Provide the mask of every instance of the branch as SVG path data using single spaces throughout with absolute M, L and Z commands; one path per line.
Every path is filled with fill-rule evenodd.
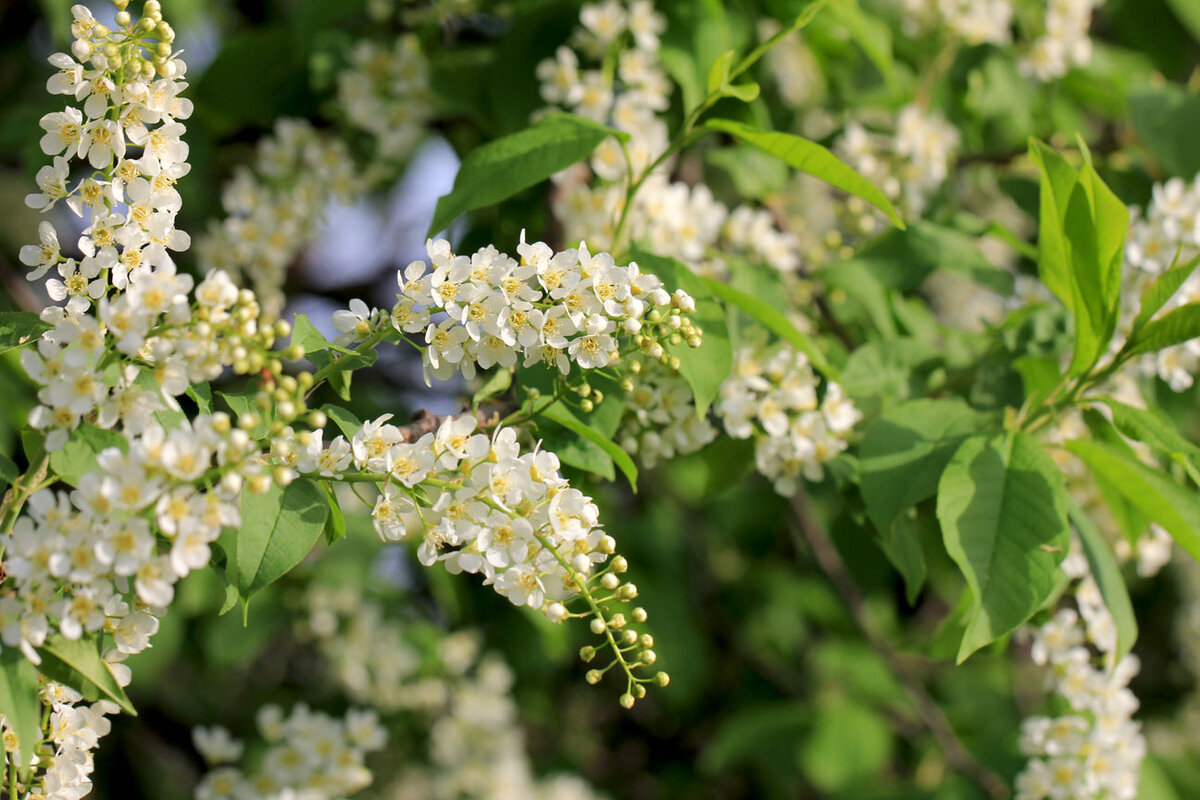
M 801 532 L 811 548 L 819 564 L 847 606 L 852 618 L 872 647 L 889 665 L 912 700 L 924 725 L 934 738 L 949 764 L 980 786 L 990 797 L 1002 800 L 1010 796 L 1008 785 L 1002 777 L 978 761 L 961 742 L 944 713 L 906 661 L 890 645 L 874 623 L 861 590 L 848 570 L 823 524 L 817 517 L 807 492 L 802 487 L 790 500 Z

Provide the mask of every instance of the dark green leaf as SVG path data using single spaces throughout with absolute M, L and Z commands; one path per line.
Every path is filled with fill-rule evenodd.
M 936 494 L 940 477 L 947 464 L 966 438 L 983 431 L 994 419 L 976 411 L 958 399 L 919 399 L 891 409 L 874 421 L 868 429 L 861 445 L 859 466 L 863 498 L 872 521 L 881 533 L 889 532 L 898 516 L 918 503 Z
M 555 173 L 587 157 L 598 144 L 610 135 L 628 139 L 628 135 L 581 117 L 556 112 L 545 117 L 529 128 L 487 143 L 469 153 L 464 159 L 456 178 L 453 190 L 439 199 L 428 235 L 432 236 L 441 231 L 463 213 L 492 205 L 545 180 Z
M 493 373 L 474 395 L 472 399 L 472 408 L 477 410 L 480 404 L 486 400 L 504 393 L 512 386 L 513 374 L 510 369 L 499 367 Z
M 708 128 L 724 132 L 779 158 L 798 170 L 812 175 L 835 187 L 866 200 L 881 211 L 899 228 L 904 228 L 904 223 L 891 203 L 883 193 L 824 147 L 807 139 L 787 133 L 760 130 L 732 120 L 715 119 L 705 122 Z
M 322 482 L 322 486 L 328 503 L 329 513 L 324 526 L 324 534 L 326 543 L 330 545 L 337 541 L 345 538 L 347 533 L 345 518 L 337 498 L 330 484 Z
M 1137 638 L 1138 628 L 1130 598 L 1118 565 L 1104 537 L 1084 511 L 1072 502 L 1070 512 L 1071 520 L 1079 534 L 1092 576 L 1098 587 L 1105 604 L 1113 618 L 1117 632 L 1116 649 L 1113 655 L 1114 663 L 1129 653 Z
M 1060 573 L 1058 567 L 1069 546 L 1066 491 L 1059 468 L 1030 434 L 1008 432 L 999 435 L 971 437 L 963 442 L 946 467 L 939 482 L 937 510 L 947 551 L 964 575 L 973 597 L 972 611 L 957 656 L 960 663 L 974 651 L 1007 634 L 1029 618 L 1055 590 Z
M 329 511 L 329 504 L 321 488 L 313 481 L 301 478 L 282 488 L 274 484 L 263 494 L 254 494 L 247 489 L 243 492 L 241 504 L 242 523 L 237 535 L 235 557 L 238 590 L 244 600 L 290 571 L 310 552 L 324 530 Z
M 1139 139 L 1167 174 L 1190 180 L 1200 171 L 1200 151 L 1196 147 L 1192 133 L 1200 127 L 1200 98 L 1177 85 L 1168 83 L 1160 86 L 1139 88 L 1129 99 L 1130 119 Z M 1179 0 L 1180 4 L 1191 0 Z
M 101 656 L 98 639 L 91 633 L 76 640 L 68 640 L 60 634 L 50 634 L 38 651 L 42 658 L 39 670 L 48 677 L 87 695 L 92 686 L 108 699 L 113 701 L 126 713 L 136 717 L 136 711 Z
M 6 455 L 0 452 L 0 493 L 8 486 L 14 483 L 20 475 L 20 471 L 16 464 Z
M 123 451 L 128 450 L 128 443 L 125 437 L 116 432 L 99 428 L 89 423 L 84 423 L 71 434 L 63 448 L 50 454 L 50 466 L 55 473 L 72 486 L 77 486 L 83 475 L 97 469 L 97 454 L 110 447 L 117 447 Z
M 40 337 L 41 333 L 51 328 L 47 323 L 43 322 L 37 314 L 29 312 L 0 312 L 0 354 L 34 343 Z
M 325 404 L 320 410 L 325 413 L 328 419 L 333 421 L 348 439 L 353 437 L 362 427 L 362 423 L 352 412 L 332 404 Z
M 695 298 L 696 310 L 690 317 L 703 331 L 701 347 L 692 348 L 685 343 L 678 345 L 665 344 L 666 352 L 680 360 L 680 373 L 692 388 L 698 415 L 703 416 L 732 369 L 732 349 L 724 309 L 713 299 L 706 282 L 677 260 L 653 255 L 639 251 L 634 254 L 643 271 L 658 276 L 669 290 L 682 289 Z
M 307 315 L 303 314 L 295 314 L 290 342 L 293 345 L 299 344 L 304 350 L 305 355 L 317 351 L 326 349 L 329 343 L 325 336 L 312 324 Z
M 1158 470 L 1148 467 L 1111 445 L 1088 441 L 1074 440 L 1067 443 L 1067 448 L 1084 460 L 1098 476 L 1102 476 L 1137 508 L 1168 531 L 1180 546 L 1195 558 L 1200 559 L 1200 502 L 1193 491 L 1189 491 Z
M 819 706 L 811 734 L 800 751 L 800 760 L 807 779 L 825 793 L 835 793 L 867 780 L 887 765 L 891 758 L 894 743 L 891 728 L 886 718 L 870 708 L 843 697 L 839 697 Z
M 542 416 L 570 430 L 603 450 L 626 477 L 633 491 L 637 492 L 637 469 L 630 457 L 623 450 L 607 437 L 581 421 L 560 402 L 556 402 L 542 410 Z
M 18 761 L 23 779 L 28 773 L 31 759 L 41 739 L 41 703 L 39 699 L 39 682 L 36 670 L 18 648 L 6 646 L 0 652 L 0 712 L 5 718 L 9 727 L 16 736 L 19 750 Z

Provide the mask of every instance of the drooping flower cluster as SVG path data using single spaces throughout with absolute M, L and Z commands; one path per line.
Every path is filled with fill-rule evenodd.
M 1140 767 L 1146 748 L 1140 724 L 1131 719 L 1139 704 L 1127 685 L 1140 668 L 1136 656 L 1126 655 L 1118 664 L 1112 664 L 1116 643 L 1116 628 L 1081 553 L 1069 557 L 1062 565 L 1071 577 L 1081 579 L 1075 594 L 1079 610 L 1063 608 L 1034 634 L 1031 656 L 1036 664 L 1049 666 L 1049 681 L 1055 693 L 1067 703 L 1070 712 L 1057 716 L 1032 716 L 1022 722 L 1020 745 L 1030 761 L 1016 780 L 1016 800 L 1042 800 L 1071 797 L 1080 800 L 1132 800 L 1137 795 Z M 1090 643 L 1106 663 L 1097 665 Z
M 203 269 L 220 269 L 250 279 L 270 319 L 278 316 L 284 305 L 283 287 L 287 270 L 300 250 L 317 234 L 329 203 L 335 199 L 345 202 L 363 190 L 363 181 L 344 141 L 316 130 L 308 120 L 284 119 L 277 122 L 273 134 L 259 141 L 254 165 L 239 167 L 222 192 L 222 205 L 229 216 L 212 226 L 198 242 L 197 253 Z
M 1190 183 L 1176 177 L 1153 186 L 1152 201 L 1144 211 L 1134 208 L 1125 250 L 1127 268 L 1123 272 L 1122 301 L 1126 327 L 1136 314 L 1141 293 L 1163 272 L 1170 267 L 1178 253 L 1180 264 L 1195 257 L 1200 246 L 1200 176 Z M 1156 374 L 1175 391 L 1183 391 L 1191 387 L 1200 364 L 1200 341 L 1194 339 L 1165 349 L 1146 357 L 1147 372 Z M 1160 313 L 1166 313 L 1180 306 L 1200 300 L 1200 273 L 1192 273 Z
M 643 684 L 654 680 L 665 686 L 665 672 L 648 679 L 636 676 L 632 670 L 652 665 L 656 659 L 651 640 L 638 636 L 629 625 L 645 621 L 646 611 L 636 607 L 629 616 L 613 609 L 637 598 L 637 587 L 618 578 L 628 568 L 624 557 L 614 556 L 615 540 L 603 532 L 595 503 L 561 477 L 558 456 L 539 449 L 522 453 L 515 428 L 499 428 L 490 436 L 477 432 L 476 417 L 466 414 L 445 419 L 436 431 L 410 441 L 408 433 L 389 423 L 390 414 L 364 424 L 349 441 L 339 435 L 325 447 L 316 433 L 302 435 L 290 457 L 296 471 L 379 484 L 379 495 L 372 510 L 373 525 L 383 541 L 418 541 L 417 558 L 425 567 L 441 562 L 449 572 L 478 574 L 509 602 L 539 610 L 552 621 L 589 616 L 591 629 L 614 653 L 614 661 L 588 681 L 595 683 L 609 667 L 620 664 L 628 682 L 622 704 L 631 705 L 646 692 Z M 566 606 L 580 598 L 588 604 L 584 612 L 570 612 Z M 598 650 L 590 648 L 589 662 Z
M 568 239 L 588 239 L 612 249 L 628 188 L 627 173 L 637 180 L 669 146 L 666 122 L 659 116 L 668 106 L 671 86 L 660 61 L 658 36 L 665 24 L 649 0 L 635 0 L 626 7 L 618 0 L 608 0 L 600 4 L 583 6 L 574 39 L 578 51 L 565 45 L 538 67 L 543 99 L 621 130 L 631 137 L 624 147 L 612 136 L 594 150 L 589 169 L 582 164 L 555 175 L 554 211 Z M 714 250 L 732 254 L 746 254 L 786 273 L 799 267 L 798 246 L 795 236 L 777 229 L 769 213 L 746 206 L 731 210 L 714 198 L 708 187 L 669 180 L 671 161 L 667 159 L 643 183 L 626 215 L 629 238 L 658 254 L 678 258 L 701 274 L 724 275 L 725 259 Z M 628 43 L 618 49 L 616 76 L 600 67 L 580 69 L 580 56 L 600 61 L 609 47 L 619 42 Z
M 819 397 L 819 380 L 806 356 L 783 342 L 770 346 L 745 345 L 735 352 L 733 373 L 722 386 L 716 408 L 729 435 L 741 439 L 754 438 L 757 470 L 773 482 L 777 492 L 788 497 L 799 489 L 801 478 L 816 482 L 824 477 L 824 465 L 847 447 L 846 437 L 862 415 L 837 383 L 827 382 Z
M 852 167 L 874 185 L 880 187 L 905 218 L 920 217 L 929 198 L 946 179 L 960 144 L 959 132 L 938 112 L 929 112 L 913 104 L 901 110 L 897 118 L 894 132 L 890 135 L 869 132 L 857 122 L 851 121 L 833 147 L 835 152 Z M 844 219 L 847 233 L 854 236 L 870 235 L 881 229 L 883 218 L 879 212 L 857 197 L 850 197 L 845 203 Z
M 364 764 L 366 754 L 383 749 L 388 737 L 374 710 L 349 710 L 341 720 L 300 703 L 287 714 L 277 705 L 261 707 L 257 715 L 258 732 L 269 745 L 256 771 L 251 772 L 228 764 L 240 758 L 244 746 L 221 727 L 196 729 L 193 736 L 194 743 L 212 769 L 195 789 L 195 800 L 339 800 L 371 784 L 372 776 Z
M 479 636 L 467 631 L 443 633 L 422 622 L 402 619 L 356 589 L 327 587 L 318 583 L 305 593 L 306 618 L 302 634 L 315 638 L 324 658 L 331 663 L 338 681 L 353 700 L 379 710 L 387 723 L 412 717 L 421 731 L 428 731 L 428 743 L 404 743 L 405 758 L 376 781 L 387 787 L 382 795 L 400 800 L 502 800 L 513 797 L 555 800 L 594 798 L 594 793 L 581 779 L 563 775 L 538 779 L 527 754 L 516 703 L 510 694 L 511 672 L 495 655 L 481 654 Z
M 103 701 L 85 705 L 79 693 L 61 684 L 51 682 L 46 684 L 40 692 L 42 703 L 49 708 L 49 730 L 43 750 L 39 753 L 39 762 L 21 796 L 25 800 L 78 800 L 89 794 L 92 788 L 91 775 L 94 769 L 93 754 L 101 738 L 110 732 L 111 724 L 106 715 L 117 713 L 119 709 L 111 702 Z M 7 730 L 5 737 L 7 754 L 11 752 Z
M 626 404 L 620 427 L 615 438 L 622 449 L 648 468 L 679 455 L 695 452 L 714 440 L 718 433 L 705 417 L 698 416 L 692 389 L 682 376 L 653 360 L 639 365 L 635 380 L 626 396 Z
M 365 39 L 357 43 L 350 55 L 350 67 L 339 74 L 337 80 L 337 101 L 341 110 L 352 124 L 372 137 L 379 158 L 396 163 L 407 159 L 423 135 L 432 111 L 432 100 L 427 61 L 414 34 L 406 34 L 397 38 L 390 47 Z
M 634 340 L 633 346 L 657 358 L 663 355 L 661 340 L 677 334 L 693 346 L 699 346 L 700 334 L 685 313 L 694 310 L 694 300 L 685 292 L 667 293 L 658 277 L 641 271 L 636 262 L 620 267 L 608 253 L 591 254 L 585 245 L 555 253 L 547 244 L 520 242 L 520 262 L 488 245 L 471 256 L 455 255 L 446 240 L 428 241 L 432 272 L 423 261 L 415 261 L 397 274 L 401 292 L 391 314 L 392 325 L 403 334 L 424 334 L 423 360 L 427 376 L 446 381 L 458 372 L 471 379 L 479 368 L 513 368 L 520 356 L 525 367 L 542 361 L 567 376 L 572 364 L 585 370 L 605 367 L 619 361 L 631 348 L 622 349 L 622 337 Z M 334 323 L 340 332 L 339 345 L 365 338 L 375 313 L 357 300 L 348 311 L 335 312 Z

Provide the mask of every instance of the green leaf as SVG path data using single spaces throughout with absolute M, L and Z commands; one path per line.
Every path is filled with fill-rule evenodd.
M 252 413 L 260 416 L 260 423 L 248 432 L 252 439 L 260 439 L 266 436 L 270 428 L 270 412 L 264 412 L 259 409 L 256 403 L 257 387 L 253 384 L 239 392 L 217 392 L 218 396 L 223 399 L 233 413 L 235 425 L 239 416 Z
M 853 352 L 843 368 L 841 384 L 847 395 L 857 401 L 868 416 L 913 398 L 924 394 L 930 373 L 941 364 L 941 355 L 932 345 L 906 337 L 897 339 L 870 341 Z
M 0 354 L 34 343 L 42 333 L 52 327 L 41 320 L 34 312 L 17 312 L 0 312 Z
M 37 672 L 31 662 L 15 647 L 5 646 L 0 653 L 0 711 L 16 736 L 19 750 L 18 761 L 23 778 L 27 776 L 32 758 L 41 739 L 41 703 L 39 699 L 39 684 Z
M 295 314 L 290 341 L 292 345 L 300 345 L 304 350 L 305 355 L 313 352 L 328 349 L 329 343 L 325 336 L 312 324 L 307 315 L 303 314 Z
M 284 575 L 299 563 L 312 549 L 324 530 L 329 511 L 329 504 L 321 488 L 311 480 L 300 478 L 283 489 L 273 483 L 266 493 L 256 495 L 247 489 L 243 492 L 241 504 L 242 524 L 237 534 L 235 554 L 238 591 L 244 600 Z
M 89 423 L 84 423 L 71 434 L 67 442 L 61 449 L 50 454 L 50 466 L 55 473 L 72 486 L 77 486 L 83 475 L 97 469 L 97 454 L 110 447 L 117 447 L 124 452 L 128 450 L 128 443 L 124 436 L 116 432 L 99 428 Z
M 1191 180 L 1200 169 L 1200 150 L 1196 148 L 1193 133 L 1200 125 L 1200 98 L 1175 84 L 1167 84 L 1162 86 L 1140 87 L 1129 98 L 1130 118 L 1139 140 L 1168 175 Z M 1176 0 L 1180 5 L 1191 0 Z
M 0 491 L 12 484 L 19 478 L 20 471 L 16 464 L 6 455 L 0 452 Z
M 972 610 L 957 656 L 959 664 L 979 648 L 1012 631 L 1031 616 L 1055 589 L 1060 573 L 1058 567 L 1068 548 L 1067 496 L 1060 470 L 1033 437 L 1025 433 L 1008 432 L 990 436 L 976 436 L 966 439 L 949 462 L 939 482 L 937 510 L 946 549 L 963 574 L 972 593 Z
M 818 707 L 812 731 L 799 753 L 800 762 L 807 779 L 826 794 L 836 793 L 866 781 L 886 766 L 891 759 L 894 743 L 892 731 L 887 719 L 869 707 L 843 697 L 836 697 Z
M 581 421 L 561 402 L 555 402 L 542 411 L 542 416 L 570 430 L 598 447 L 608 455 L 625 476 L 634 492 L 637 492 L 637 469 L 631 458 L 619 447 L 607 437 Z
M 332 404 L 324 404 L 320 410 L 327 415 L 328 419 L 333 421 L 348 439 L 353 437 L 362 427 L 362 422 L 350 411 Z
M 691 318 L 702 330 L 702 345 L 698 348 L 692 348 L 685 343 L 678 345 L 664 344 L 667 353 L 680 359 L 679 371 L 693 391 L 698 416 L 704 416 L 722 384 L 732 371 L 732 349 L 724 310 L 713 298 L 706 282 L 677 260 L 638 251 L 633 254 L 643 271 L 658 276 L 669 290 L 682 289 L 694 298 L 697 307 Z
M 707 93 L 711 94 L 723 88 L 728 80 L 734 59 L 736 55 L 735 51 L 731 49 L 723 52 L 713 61 L 707 76 L 706 87 Z
M 213 406 L 212 390 L 208 383 L 194 383 L 189 385 L 187 391 L 187 395 L 195 402 L 200 413 L 208 414 L 212 412 Z
M 814 368 L 823 375 L 833 380 L 837 380 L 838 372 L 812 340 L 797 328 L 779 311 L 762 301 L 723 282 L 708 278 L 700 278 L 710 293 L 724 301 L 741 309 L 798 350 L 807 355 Z
M 347 530 L 345 518 L 335 493 L 329 483 L 322 482 L 321 485 L 327 499 L 329 511 L 323 530 L 326 543 L 332 546 L 336 541 L 346 538 Z
M 51 679 L 71 687 L 84 694 L 90 694 L 92 686 L 108 699 L 116 703 L 125 713 L 136 716 L 136 712 L 122 688 L 117 682 L 101 656 L 98 638 L 91 633 L 76 640 L 70 640 L 56 633 L 48 636 L 42 646 L 37 649 L 42 659 L 39 670 Z
M 1195 270 L 1200 261 L 1200 254 L 1182 264 L 1178 264 L 1178 252 L 1170 268 L 1161 274 L 1157 278 L 1140 296 L 1139 311 L 1132 326 L 1132 336 L 1136 336 L 1152 318 L 1170 299 Z
M 492 205 L 545 180 L 555 173 L 587 157 L 598 144 L 610 135 L 627 140 L 628 135 L 582 117 L 560 113 L 554 113 L 544 117 L 529 128 L 487 143 L 469 153 L 464 159 L 456 177 L 453 191 L 439 199 L 428 235 L 432 236 L 441 231 L 463 213 Z
M 330 386 L 342 399 L 348 402 L 351 400 L 350 387 L 353 372 L 374 365 L 378 359 L 378 350 L 368 349 L 361 352 L 348 350 L 330 343 L 328 350 L 310 352 L 307 357 L 320 369 L 332 363 L 336 365 L 326 378 Z M 335 359 L 331 351 L 343 354 Z
M 835 187 L 866 200 L 885 214 L 897 228 L 904 229 L 904 222 L 882 191 L 877 188 L 821 145 L 801 137 L 786 133 L 760 130 L 732 120 L 714 119 L 705 123 L 709 129 L 722 131 L 781 159 L 793 167 L 820 179 Z
M 771 49 L 793 32 L 803 29 L 808 26 L 819 13 L 828 5 L 830 0 L 814 0 L 803 9 L 788 26 L 783 27 L 775 34 L 752 50 L 732 71 L 730 75 L 731 79 L 737 77 L 749 69 Z
M 1162 316 L 1147 323 L 1139 333 L 1133 335 L 1123 350 L 1127 353 L 1133 355 L 1156 351 L 1189 341 L 1200 336 L 1200 303 L 1189 303 L 1173 310 Z
M 856 0 L 838 0 L 829 5 L 829 15 L 845 29 L 879 71 L 889 88 L 896 89 L 897 83 L 890 28 L 886 22 L 878 16 L 864 12 Z
M 1032 138 L 1029 143 L 1029 158 L 1038 166 L 1040 173 L 1039 231 L 1038 240 L 1038 266 L 1040 279 L 1071 312 L 1074 308 L 1074 297 L 1069 248 L 1063 228 L 1063 222 L 1070 197 L 1078 181 L 1077 172 L 1060 153 Z
M 513 372 L 509 369 L 501 367 L 496 369 L 488 379 L 472 397 L 472 409 L 478 410 L 479 405 L 486 400 L 504 393 L 511 387 L 513 379 Z
M 1113 424 L 1121 434 L 1132 440 L 1144 443 L 1157 450 L 1173 458 L 1178 456 L 1192 460 L 1194 464 L 1200 465 L 1200 448 L 1181 435 L 1170 421 L 1154 411 L 1133 407 L 1111 398 L 1102 398 L 1102 402 L 1111 410 Z
M 1137 638 L 1138 630 L 1136 619 L 1125 583 L 1115 558 L 1104 537 L 1084 511 L 1072 501 L 1070 511 L 1070 518 L 1078 533 L 1093 577 L 1098 587 L 1105 604 L 1113 618 L 1117 632 L 1116 649 L 1113 655 L 1113 663 L 1119 662 L 1130 651 Z
M 1127 498 L 1131 504 L 1168 531 L 1180 546 L 1196 559 L 1200 560 L 1200 502 L 1193 491 L 1184 488 L 1162 473 L 1137 461 L 1112 445 L 1080 440 L 1066 442 L 1067 448 L 1084 460 L 1097 475 L 1104 478 Z
M 920 502 L 935 495 L 944 469 L 965 439 L 984 430 L 995 419 L 975 411 L 959 399 L 919 399 L 894 408 L 877 418 L 868 428 L 861 445 L 859 466 L 862 495 L 872 522 L 881 533 L 887 533 L 900 515 Z

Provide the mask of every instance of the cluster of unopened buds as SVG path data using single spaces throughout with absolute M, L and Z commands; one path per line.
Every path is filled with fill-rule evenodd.
M 423 333 L 425 345 L 411 342 L 422 350 L 426 376 L 446 380 L 459 373 L 471 379 L 479 368 L 513 368 L 521 356 L 524 367 L 545 362 L 567 376 L 572 364 L 584 370 L 605 368 L 637 349 L 651 357 L 671 361 L 662 341 L 701 345 L 701 332 L 686 314 L 695 310 L 694 300 L 682 289 L 669 294 L 658 277 L 642 272 L 635 262 L 620 267 L 608 253 L 591 254 L 585 245 L 556 253 L 543 242 L 527 243 L 521 238 L 519 262 L 488 245 L 471 256 L 455 255 L 446 240 L 430 240 L 426 247 L 434 269 L 417 260 L 398 273 L 400 292 L 390 315 L 392 326 L 402 335 Z M 342 346 L 369 338 L 378 328 L 375 311 L 356 299 L 347 310 L 335 312 L 333 323 L 340 333 L 335 343 Z M 633 342 L 622 350 L 622 336 Z

